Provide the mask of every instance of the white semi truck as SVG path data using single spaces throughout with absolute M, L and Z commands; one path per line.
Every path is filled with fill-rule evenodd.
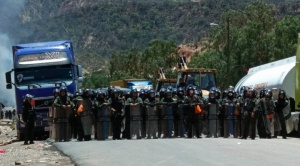
M 298 130 L 299 112 L 295 112 L 291 112 L 294 108 L 299 111 L 300 97 L 300 33 L 298 36 L 298 43 L 296 56 L 294 56 L 284 59 L 272 62 L 262 65 L 254 67 L 249 69 L 248 74 L 245 76 L 236 84 L 235 89 L 236 92 L 240 92 L 241 86 L 246 86 L 254 88 L 258 92 L 264 88 L 272 89 L 274 98 L 277 99 L 277 95 L 279 90 L 285 90 L 287 95 L 290 99 L 292 105 L 285 108 L 285 113 L 287 128 L 288 133 L 294 130 Z

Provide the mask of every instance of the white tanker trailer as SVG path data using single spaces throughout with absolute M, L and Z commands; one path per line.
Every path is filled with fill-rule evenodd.
M 277 95 L 279 90 L 285 90 L 287 95 L 290 99 L 292 106 L 288 105 L 285 109 L 285 113 L 287 128 L 287 132 L 289 133 L 293 130 L 298 130 L 299 112 L 290 112 L 295 108 L 299 111 L 298 104 L 300 104 L 300 44 L 300 37 L 298 34 L 298 45 L 297 52 L 296 56 L 291 57 L 262 65 L 254 67 L 249 69 L 248 74 L 245 76 L 236 84 L 235 89 L 236 92 L 240 92 L 241 86 L 247 86 L 255 89 L 259 93 L 260 90 L 264 88 L 272 89 L 274 98 L 277 99 Z

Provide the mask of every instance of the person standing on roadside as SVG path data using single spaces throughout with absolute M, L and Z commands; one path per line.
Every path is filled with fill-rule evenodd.
M 22 107 L 22 118 L 25 125 L 25 138 L 24 145 L 28 145 L 28 140 L 30 144 L 34 144 L 33 140 L 34 138 L 34 133 L 33 128 L 34 130 L 34 123 L 36 118 L 36 114 L 33 108 L 32 109 L 31 101 L 33 97 L 32 95 L 28 94 L 26 94 L 26 95 L 23 102 Z

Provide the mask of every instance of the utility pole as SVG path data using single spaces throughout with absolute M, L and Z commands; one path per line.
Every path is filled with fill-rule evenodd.
M 226 69 L 227 79 L 227 83 L 229 86 L 229 71 L 230 55 L 230 20 L 228 15 L 226 19 L 227 25 L 227 38 L 226 53 L 227 60 L 226 64 L 227 62 L 226 66 L 227 65 Z

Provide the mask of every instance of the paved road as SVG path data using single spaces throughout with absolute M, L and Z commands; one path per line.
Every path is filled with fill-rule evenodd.
M 291 166 L 300 164 L 300 139 L 296 138 L 288 138 L 286 141 L 280 138 L 268 140 L 270 139 L 243 140 L 230 138 L 226 139 L 222 138 L 183 139 L 177 139 L 163 139 L 149 140 L 145 139 L 141 140 L 116 140 L 80 142 L 74 141 L 70 142 L 56 143 L 55 144 L 59 149 L 74 160 L 78 165 L 89 166 L 109 165 L 110 166 L 126 165 L 131 166 L 158 165 L 167 166 L 182 165 L 186 166 L 193 165 L 225 165 L 250 166 L 287 165 Z

